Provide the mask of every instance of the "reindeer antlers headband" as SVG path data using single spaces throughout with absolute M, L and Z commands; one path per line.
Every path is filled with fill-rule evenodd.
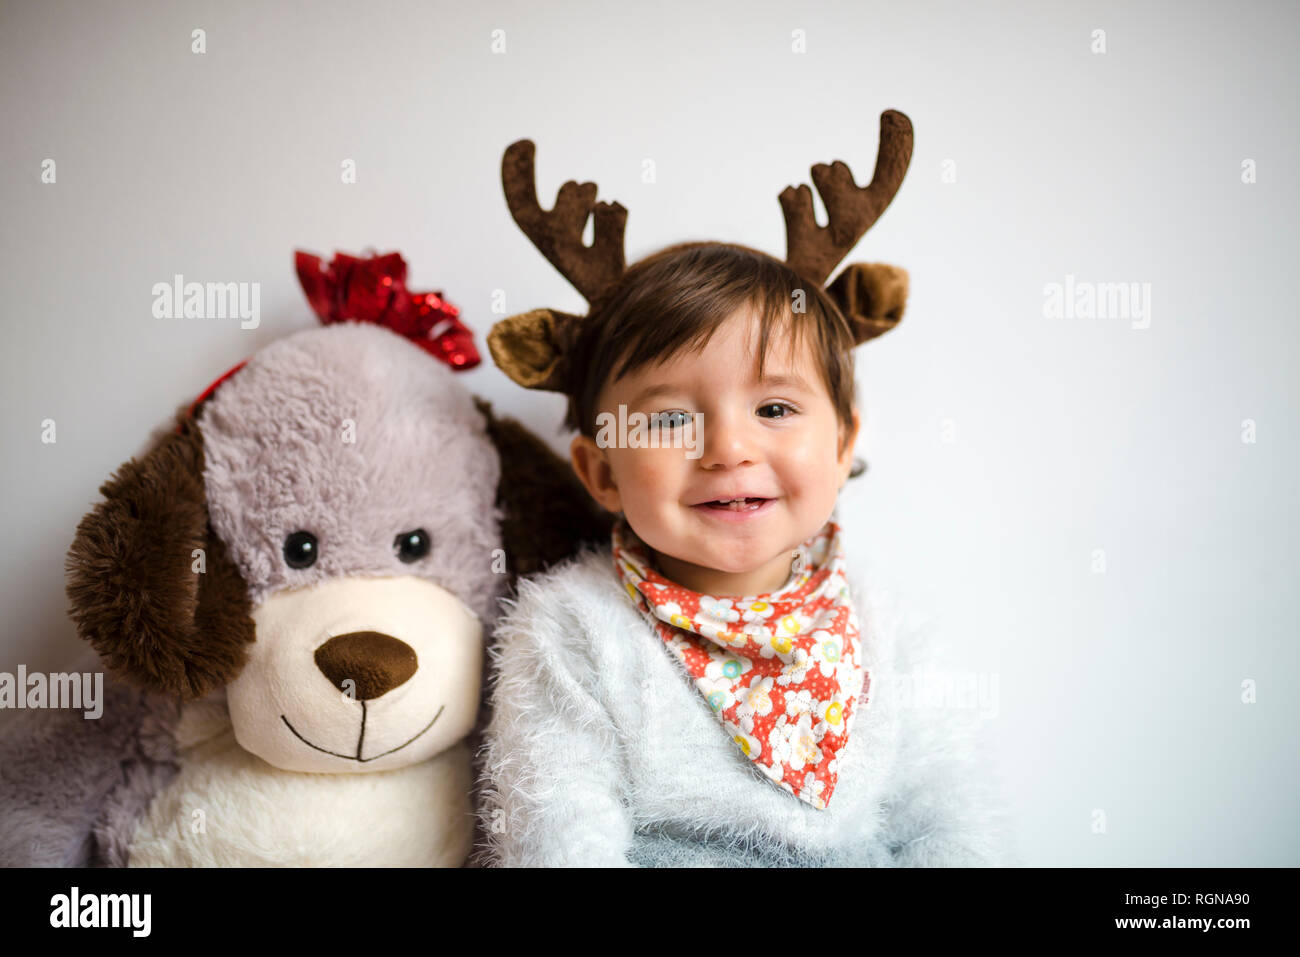
M 550 211 L 541 208 L 535 189 L 534 142 L 524 139 L 509 145 L 502 160 L 502 182 L 510 213 L 524 234 L 593 307 L 616 287 L 625 272 L 624 239 L 627 211 L 620 203 L 596 202 L 597 184 L 564 182 Z M 907 116 L 893 109 L 881 113 L 878 154 L 872 181 L 858 188 L 848 166 L 841 161 L 812 166 L 812 178 L 827 210 L 828 226 L 817 225 L 809 186 L 789 186 L 778 195 L 786 223 L 787 248 L 786 263 L 802 277 L 821 286 L 883 212 L 901 187 L 913 149 L 913 128 Z M 562 359 L 584 318 L 545 308 L 501 320 L 490 331 L 487 342 L 496 364 L 517 383 L 528 388 L 563 392 Z M 900 322 L 907 297 L 908 277 L 904 269 L 882 264 L 850 264 L 826 289 L 844 314 L 858 345 L 887 331 Z M 587 247 L 582 239 L 587 220 L 594 215 L 593 244 Z

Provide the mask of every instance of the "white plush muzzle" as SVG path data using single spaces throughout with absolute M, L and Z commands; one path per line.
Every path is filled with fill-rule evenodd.
M 276 767 L 294 772 L 348 773 L 391 770 L 429 759 L 466 736 L 476 720 L 483 663 L 483 638 L 480 620 L 459 599 L 438 585 L 416 577 L 334 579 L 310 588 L 278 592 L 263 602 L 253 613 L 257 633 L 245 668 L 226 688 L 230 715 L 238 744 Z M 331 648 L 351 642 L 350 660 L 357 660 L 358 681 L 344 676 L 317 651 L 341 635 Z M 380 659 L 397 651 L 405 662 L 398 673 Z M 371 646 L 376 650 L 376 668 L 370 669 L 364 657 Z M 387 669 L 392 677 L 375 679 Z

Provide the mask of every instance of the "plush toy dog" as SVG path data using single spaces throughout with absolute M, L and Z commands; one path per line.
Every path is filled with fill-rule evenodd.
M 154 434 L 147 451 L 123 465 L 101 489 L 104 499 L 81 522 L 68 558 L 70 614 L 99 657 L 81 661 L 77 670 L 107 670 L 102 717 L 89 721 L 77 710 L 28 711 L 0 743 L 0 865 L 462 865 L 475 840 L 473 753 L 486 712 L 481 693 L 485 639 L 515 575 L 530 573 L 609 533 L 562 461 L 517 423 L 496 418 L 428 349 L 380 325 L 344 322 L 297 333 L 266 347 Z

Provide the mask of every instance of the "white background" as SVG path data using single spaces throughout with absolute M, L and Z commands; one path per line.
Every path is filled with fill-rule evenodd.
M 840 504 L 857 562 L 944 633 L 954 669 L 998 677 L 998 715 L 982 725 L 1018 822 L 1022 853 L 1031 864 L 1276 865 L 1300 863 L 1297 794 L 1297 385 L 1297 9 L 1293 4 L 1042 3 L 242 4 L 4 3 L 0 28 L 4 469 L 0 669 L 58 670 L 82 647 L 65 615 L 63 556 L 100 485 L 178 405 L 257 348 L 314 323 L 292 270 L 292 251 L 401 251 L 414 289 L 445 289 L 484 344 L 495 289 L 511 313 L 543 305 L 581 311 L 582 301 L 512 223 L 500 191 L 499 158 L 510 141 L 534 138 L 543 205 L 565 179 L 591 180 L 629 209 L 628 261 L 680 239 L 726 239 L 785 253 L 778 193 L 816 163 L 845 158 L 864 182 L 874 160 L 880 111 L 897 107 L 915 123 L 915 156 L 899 197 L 850 257 L 909 269 L 912 294 L 900 328 L 860 349 L 858 379 L 869 471 Z M 263 322 L 153 319 L 151 286 L 178 273 L 191 280 L 260 282 Z M 1150 328 L 1122 319 L 1045 319 L 1044 285 L 1076 280 L 1151 284 Z M 516 388 L 487 361 L 464 381 L 565 450 L 561 398 Z M 57 160 L 57 184 L 40 183 L 43 159 Z M 207 53 L 190 53 L 192 29 L 206 29 Z M 356 184 L 340 183 L 341 161 L 356 161 Z M 40 442 L 45 418 L 57 421 L 57 443 Z M 1256 161 L 1258 183 L 1242 183 L 1243 160 Z M 1091 53 L 1093 30 L 1105 29 L 1106 53 Z M 1244 680 L 1257 682 L 1257 703 L 1242 703 Z M 791 52 L 794 30 L 806 31 L 806 54 Z M 1244 419 L 1256 422 L 1257 442 L 1242 443 Z M 504 31 L 506 53 L 492 53 L 494 30 Z

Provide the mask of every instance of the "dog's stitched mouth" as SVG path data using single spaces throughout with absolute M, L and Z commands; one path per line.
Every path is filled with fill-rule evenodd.
M 280 715 L 282 720 L 293 734 L 310 747 L 321 752 L 348 760 L 354 760 L 360 763 L 366 763 L 396 752 L 409 745 L 431 728 L 445 709 L 445 705 L 441 706 L 438 711 L 427 725 L 404 743 L 379 754 L 363 758 L 361 754 L 364 740 L 367 710 L 365 701 L 361 701 L 362 713 L 361 725 L 358 737 L 356 755 L 343 754 L 321 747 L 311 742 L 295 729 L 284 714 Z

